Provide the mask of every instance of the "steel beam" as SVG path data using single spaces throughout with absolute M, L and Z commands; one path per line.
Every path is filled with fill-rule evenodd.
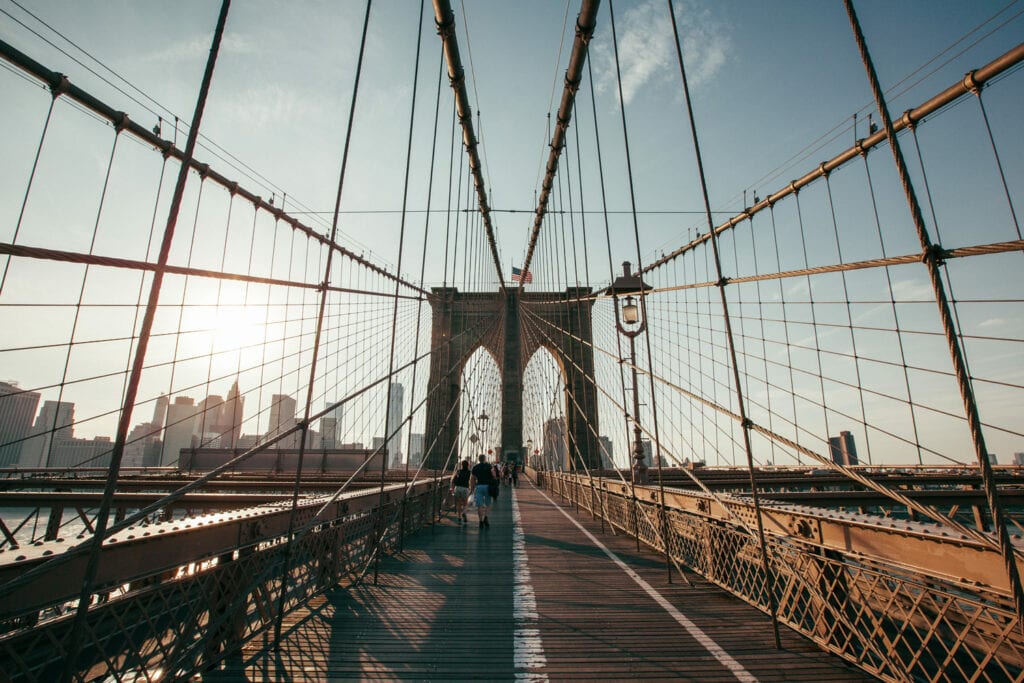
M 486 187 L 482 172 L 477 139 L 475 135 L 472 119 L 472 111 L 465 83 L 465 75 L 461 60 L 455 28 L 454 14 L 449 0 L 434 0 L 435 20 L 438 32 L 442 40 L 450 83 L 455 96 L 457 116 L 463 131 L 463 140 L 477 196 L 479 208 L 483 221 L 500 288 L 505 291 L 503 272 L 500 258 L 498 254 Z
M 582 79 L 582 72 L 588 53 L 589 44 L 596 26 L 596 18 L 601 0 L 583 0 L 576 24 L 576 34 L 566 74 L 562 97 L 556 117 L 556 123 L 552 137 L 547 165 L 523 268 L 523 273 L 528 272 L 542 223 L 546 213 L 550 194 L 557 171 L 559 159 L 565 144 L 565 137 L 571 122 L 576 94 Z M 521 280 L 518 287 L 522 290 L 525 281 Z
M 149 578 L 191 564 L 206 561 L 263 543 L 273 543 L 285 536 L 289 528 L 290 504 L 257 506 L 177 520 L 131 526 L 104 540 L 95 581 L 97 589 L 112 589 L 131 582 Z M 0 621 L 75 599 L 79 591 L 88 555 L 63 538 L 16 549 L 0 550 Z M 320 515 L 324 523 L 370 513 L 381 503 L 386 504 L 400 499 L 405 493 L 405 484 L 395 484 L 385 488 L 383 502 L 378 490 L 343 494 Z M 300 499 L 296 516 L 296 526 L 307 524 L 328 498 L 317 496 Z M 52 570 L 39 573 L 26 581 L 18 581 L 20 577 L 63 554 L 70 556 L 67 560 L 54 562 Z M 412 484 L 409 495 L 423 494 L 435 484 L 431 481 L 420 481 Z

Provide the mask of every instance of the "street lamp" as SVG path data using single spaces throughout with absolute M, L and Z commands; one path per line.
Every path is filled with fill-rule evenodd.
M 639 276 L 631 274 L 630 262 L 623 262 L 623 274 L 619 276 L 605 292 L 613 296 L 614 302 L 616 327 L 618 331 L 629 339 L 633 402 L 633 427 L 634 435 L 632 471 L 635 483 L 647 484 L 647 466 L 644 460 L 644 451 L 642 441 L 642 431 L 639 421 L 638 375 L 636 365 L 635 338 L 646 330 L 646 309 L 644 303 L 645 292 L 653 288 L 643 282 Z M 622 303 L 620 316 L 619 303 L 619 296 L 626 296 Z M 639 299 L 639 306 L 634 296 Z
M 483 442 L 485 446 L 488 439 L 487 425 L 489 417 L 486 413 L 486 411 L 482 411 L 478 417 L 478 421 L 482 422 L 481 432 L 483 433 Z

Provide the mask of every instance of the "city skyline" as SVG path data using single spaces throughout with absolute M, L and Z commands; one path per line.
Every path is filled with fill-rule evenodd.
M 152 420 L 137 423 L 129 433 L 122 462 L 124 468 L 159 466 L 173 467 L 178 465 L 178 455 L 183 449 L 246 450 L 295 428 L 301 416 L 297 412 L 295 398 L 285 394 L 272 394 L 265 410 L 257 410 L 257 416 L 266 412 L 267 428 L 253 433 L 243 433 L 243 425 L 254 419 L 245 417 L 246 396 L 234 381 L 225 396 L 211 393 L 197 403 L 192 396 L 159 396 L 155 402 Z M 75 437 L 74 402 L 43 401 L 39 407 L 40 393 L 20 389 L 15 381 L 0 382 L 0 396 L 21 396 L 19 401 L 0 401 L 0 467 L 56 467 L 60 468 L 104 467 L 109 463 L 112 438 L 106 434 L 87 439 Z M 361 449 L 368 443 L 375 449 L 384 446 L 384 437 L 353 434 L 343 431 L 342 419 L 344 403 L 329 411 L 332 404 L 326 404 L 324 414 L 318 421 L 320 429 L 310 429 L 308 449 Z M 388 434 L 404 419 L 401 414 L 403 387 L 396 382 L 387 419 Z M 423 454 L 424 434 L 412 432 L 410 436 L 410 466 L 418 465 Z M 296 450 L 299 446 L 301 430 L 270 446 L 275 449 Z M 389 468 L 405 465 L 404 452 L 388 449 Z M 401 449 L 400 433 L 391 439 Z

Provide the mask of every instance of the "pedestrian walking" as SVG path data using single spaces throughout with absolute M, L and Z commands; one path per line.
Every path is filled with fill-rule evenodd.
M 486 455 L 480 454 L 478 458 L 478 464 L 471 469 L 471 488 L 476 506 L 480 529 L 489 528 L 488 514 L 491 503 L 490 485 L 498 483 L 492 465 L 486 461 Z
M 461 526 L 467 522 L 467 518 L 465 510 L 470 493 L 469 487 L 471 478 L 470 463 L 468 459 L 464 459 L 460 463 L 459 469 L 454 474 L 451 480 L 451 492 L 454 497 L 456 512 Z

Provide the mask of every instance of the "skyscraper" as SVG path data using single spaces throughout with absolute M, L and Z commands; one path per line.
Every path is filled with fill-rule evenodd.
M 558 471 L 568 468 L 567 452 L 568 454 L 566 423 L 564 416 L 547 420 L 544 424 L 542 453 L 544 466 L 553 470 Z
M 198 423 L 197 432 L 200 446 L 217 448 L 221 446 L 220 439 L 221 429 L 220 420 L 224 399 L 219 395 L 210 394 L 199 403 L 197 419 Z
M 169 402 L 169 397 L 162 394 L 156 399 L 153 416 L 151 423 L 156 424 L 162 429 L 165 423 Z
M 422 461 L 425 444 L 425 434 L 411 433 L 410 440 L 408 463 L 410 467 L 418 467 Z
M 244 398 L 240 393 L 237 380 L 235 381 L 229 391 L 226 398 L 222 398 L 218 395 L 210 395 L 200 403 L 199 408 L 202 434 L 201 442 L 205 447 L 218 448 L 236 448 L 240 436 L 244 410 Z
M 337 444 L 341 442 L 343 432 L 342 425 L 343 405 L 338 405 L 335 409 L 324 414 L 320 421 L 321 443 L 324 448 L 335 448 Z M 324 408 L 329 408 L 331 404 L 329 402 Z
M 197 408 L 193 398 L 184 396 L 177 396 L 167 409 L 162 451 L 159 462 L 160 466 L 174 466 L 178 464 L 181 449 L 194 447 L 193 439 L 196 429 Z
M 389 467 L 399 467 L 402 461 L 402 434 L 405 430 L 402 426 L 404 399 L 404 386 L 400 383 L 391 383 L 390 388 L 390 398 L 387 408 L 387 415 L 386 430 L 387 448 L 389 455 Z
M 296 425 L 296 400 L 289 395 L 274 394 L 271 399 L 267 437 L 272 438 L 290 430 Z M 296 433 L 290 437 L 278 442 L 275 447 L 282 448 L 297 448 L 300 436 Z
M 852 466 L 858 464 L 858 458 L 853 435 L 848 431 L 841 431 L 839 437 L 830 437 L 829 441 L 830 455 L 833 462 L 845 466 Z
M 22 465 L 28 467 L 49 467 L 51 456 L 56 446 L 60 441 L 73 439 L 74 403 L 68 402 L 46 400 L 40 410 L 32 430 L 33 438 L 26 442 L 22 448 L 21 461 Z
M 154 422 L 137 424 L 128 434 L 123 450 L 121 464 L 122 468 L 137 467 L 147 467 L 159 464 L 162 444 L 160 440 L 161 432 L 161 426 Z
M 8 467 L 19 464 L 24 441 L 32 432 L 32 425 L 41 395 L 35 392 L 23 391 L 15 384 L 0 381 L 0 467 Z

